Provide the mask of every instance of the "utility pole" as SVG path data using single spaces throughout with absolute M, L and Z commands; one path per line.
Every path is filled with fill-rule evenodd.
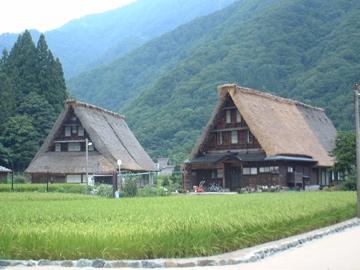
M 88 185 L 88 180 L 89 182 L 88 177 L 88 151 L 89 141 L 87 137 L 85 140 L 85 150 L 86 154 L 85 152 L 86 164 L 86 182 Z
M 360 121 L 359 110 L 359 94 L 360 84 L 355 82 L 354 86 L 355 106 L 355 111 L 356 131 L 356 160 L 357 180 L 357 215 L 360 219 L 360 124 L 359 119 Z

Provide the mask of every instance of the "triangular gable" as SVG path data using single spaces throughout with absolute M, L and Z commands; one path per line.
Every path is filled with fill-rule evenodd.
M 211 130 L 214 128 L 214 125 L 217 119 L 220 115 L 220 113 L 226 101 L 226 97 L 221 97 L 223 98 L 220 98 L 214 110 L 213 111 L 211 116 L 201 136 L 198 140 L 190 155 L 190 159 L 193 159 L 197 157 L 199 153 L 200 153 L 207 143 L 209 139 Z
M 191 159 L 195 158 L 198 154 L 198 153 L 203 152 L 209 148 L 208 144 L 211 140 L 211 132 L 215 129 L 217 129 L 216 123 L 217 123 L 219 118 L 221 118 L 223 111 L 224 108 L 230 106 L 235 106 L 230 95 L 224 95 L 224 96 L 220 98 L 218 103 L 215 108 L 209 121 L 208 122 L 206 127 L 202 135 L 198 141 L 191 154 Z M 245 125 L 241 127 L 247 127 L 250 132 L 255 140 L 258 142 L 256 136 L 252 133 L 251 128 Z M 246 124 L 246 119 L 242 116 L 240 110 L 239 110 L 241 117 L 245 122 Z M 260 146 L 255 148 L 262 151 L 261 143 Z M 232 105 L 228 104 L 230 99 Z
M 56 134 L 61 127 L 63 122 L 64 122 L 66 115 L 68 114 L 69 108 L 68 106 L 65 106 L 65 108 L 60 114 L 54 124 L 48 135 L 41 146 L 36 154 L 30 163 L 29 167 L 35 160 L 37 160 L 40 155 L 46 152 L 49 148 Z

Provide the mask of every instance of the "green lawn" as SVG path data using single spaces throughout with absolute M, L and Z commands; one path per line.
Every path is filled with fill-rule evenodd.
M 53 193 L 28 193 L 0 193 L 0 259 L 67 259 L 90 258 L 123 259 L 137 259 L 167 257 L 179 257 L 215 254 L 250 246 L 299 233 L 355 217 L 356 211 L 356 192 L 277 193 L 211 196 L 173 196 L 167 197 L 122 199 L 116 200 L 81 195 Z

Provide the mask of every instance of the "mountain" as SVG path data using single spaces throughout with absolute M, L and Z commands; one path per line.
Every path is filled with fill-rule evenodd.
M 138 0 L 136 2 L 114 10 L 98 14 L 86 16 L 68 23 L 62 27 L 45 33 L 48 43 L 55 55 L 59 57 L 63 64 L 64 70 L 67 78 L 71 77 L 96 65 L 107 63 L 120 56 L 143 44 L 147 41 L 192 20 L 197 17 L 209 14 L 226 6 L 234 2 L 234 0 Z M 0 36 L 0 49 L 5 47 L 9 49 L 13 44 L 17 38 L 17 34 L 4 34 Z M 38 38 L 38 34 L 32 38 Z
M 170 156 L 180 162 L 187 156 L 208 119 L 217 100 L 216 86 L 223 83 L 236 83 L 302 101 L 317 106 L 323 107 L 338 129 L 345 130 L 353 128 L 352 83 L 360 78 L 360 22 L 360 2 L 355 0 L 336 0 L 332 1 L 312 0 L 244 0 L 236 3 L 223 10 L 193 21 L 155 39 L 109 64 L 70 80 L 69 85 L 73 95 L 113 110 L 119 110 L 126 115 L 127 121 L 139 139 L 152 156 Z

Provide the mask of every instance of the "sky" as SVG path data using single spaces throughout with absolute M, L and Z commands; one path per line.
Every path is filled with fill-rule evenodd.
M 0 0 L 0 34 L 8 32 L 13 33 L 23 32 L 26 29 L 36 29 L 43 32 L 57 28 L 74 19 L 87 15 L 107 11 L 133 2 L 136 0 Z

